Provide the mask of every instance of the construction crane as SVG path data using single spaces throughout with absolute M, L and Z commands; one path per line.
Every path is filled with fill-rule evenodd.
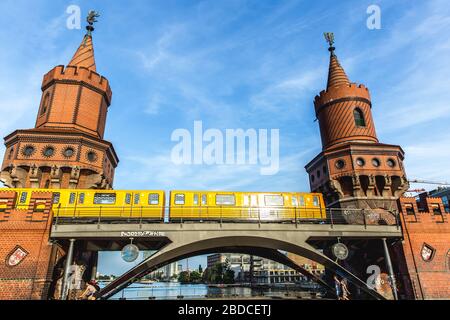
M 413 183 L 430 184 L 435 185 L 450 186 L 450 183 L 446 182 L 439 182 L 426 180 L 414 179 L 412 180 L 408 180 L 409 183 Z
M 419 193 L 426 192 L 426 189 L 422 189 L 424 188 L 420 189 L 410 189 L 405 192 L 412 193 Z

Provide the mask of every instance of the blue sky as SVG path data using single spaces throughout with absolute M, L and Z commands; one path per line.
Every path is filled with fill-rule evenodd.
M 309 190 L 308 179 L 303 166 L 321 150 L 318 125 L 314 121 L 313 98 L 325 87 L 329 57 L 322 33 L 329 30 L 335 33 L 338 58 L 352 81 L 365 84 L 371 91 L 374 117 L 378 136 L 381 142 L 401 145 L 406 153 L 405 167 L 409 178 L 450 181 L 449 148 L 450 90 L 449 86 L 450 60 L 450 7 L 447 0 L 413 1 L 321 1 L 232 1 L 48 1 L 2 0 L 1 4 L 0 39 L 2 46 L 0 53 L 0 133 L 4 136 L 17 128 L 33 127 L 39 103 L 42 76 L 55 65 L 67 64 L 81 40 L 85 30 L 69 30 L 66 26 L 66 8 L 72 3 L 82 8 L 83 23 L 88 10 L 95 9 L 101 13 L 94 35 L 97 71 L 109 79 L 113 92 L 113 100 L 109 112 L 105 138 L 114 144 L 121 161 L 117 170 L 114 188 L 119 189 L 162 189 L 293 190 Z M 192 129 L 194 120 L 202 120 L 205 128 L 280 129 L 280 172 L 273 176 L 260 176 L 258 166 L 176 166 L 171 162 L 170 153 L 174 144 L 170 139 L 172 131 L 178 128 Z M 381 30 L 370 30 L 366 27 L 367 7 L 375 3 L 381 7 Z M 115 256 L 115 268 L 124 269 Z

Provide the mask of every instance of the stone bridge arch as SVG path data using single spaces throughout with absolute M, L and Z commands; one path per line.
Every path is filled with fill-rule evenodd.
M 139 279 L 148 273 L 158 269 L 166 265 L 189 257 L 220 252 L 227 252 L 256 255 L 276 261 L 284 264 L 303 273 L 306 271 L 282 254 L 279 250 L 289 252 L 309 259 L 323 265 L 334 273 L 338 273 L 371 297 L 375 299 L 385 299 L 375 291 L 367 287 L 366 283 L 344 268 L 305 242 L 300 243 L 292 241 L 279 239 L 272 237 L 252 235 L 253 236 L 220 236 L 201 239 L 201 235 L 199 234 L 200 239 L 184 240 L 171 242 L 165 247 L 103 288 L 100 293 L 102 299 L 107 299 L 125 288 L 132 283 L 135 279 Z M 313 279 L 325 286 L 330 293 L 334 290 L 329 285 L 319 279 Z

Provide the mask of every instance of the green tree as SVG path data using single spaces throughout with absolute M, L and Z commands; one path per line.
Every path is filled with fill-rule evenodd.
M 193 283 L 200 282 L 200 281 L 202 278 L 200 273 L 196 271 L 192 271 L 190 274 L 190 279 L 189 279 L 191 283 Z
M 182 271 L 178 276 L 178 281 L 181 283 L 189 283 L 190 279 L 190 277 L 189 272 L 185 271 Z

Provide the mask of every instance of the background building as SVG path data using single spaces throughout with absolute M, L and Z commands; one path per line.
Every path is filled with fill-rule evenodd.
M 307 279 L 304 275 L 277 262 L 267 259 L 254 256 L 239 254 L 225 253 L 223 254 L 219 253 L 217 254 L 209 255 L 207 258 L 207 264 L 209 269 L 218 263 L 227 263 L 234 272 L 235 280 L 237 282 L 250 282 L 258 284 L 296 283 L 295 282 L 307 281 Z M 289 258 L 294 257 L 297 263 L 309 271 L 319 275 L 323 273 L 324 269 L 317 264 L 310 261 L 310 260 L 293 255 L 288 255 Z
M 438 188 L 429 192 L 429 196 L 434 197 L 438 197 L 442 199 L 443 207 L 444 205 L 445 212 L 450 213 L 450 204 L 449 206 L 450 200 L 450 187 L 441 187 L 439 188 Z

